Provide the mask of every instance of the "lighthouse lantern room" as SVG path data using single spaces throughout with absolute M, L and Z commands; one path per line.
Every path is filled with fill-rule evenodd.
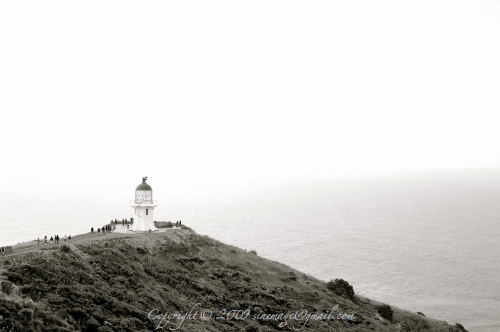
M 151 186 L 146 183 L 147 177 L 142 177 L 142 183 L 138 185 L 135 191 L 135 200 L 131 204 L 132 207 L 134 207 L 135 213 L 134 223 L 132 226 L 132 231 L 155 231 L 158 229 L 154 226 L 153 213 L 154 207 L 157 207 L 156 201 L 153 201 L 152 190 Z

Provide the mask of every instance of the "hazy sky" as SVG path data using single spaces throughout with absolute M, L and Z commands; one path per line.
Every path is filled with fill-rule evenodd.
M 82 2 L 54 1 L 3 1 L 0 5 L 0 97 L 2 153 L 2 180 L 21 176 L 39 178 L 68 177 L 135 177 L 165 173 L 181 178 L 234 177 L 284 172 L 305 172 L 383 168 L 500 167 L 500 1 L 267 1 L 86 1 Z

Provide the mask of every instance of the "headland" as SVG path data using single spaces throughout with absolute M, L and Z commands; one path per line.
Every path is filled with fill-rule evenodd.
M 385 304 L 357 295 L 354 288 L 341 278 L 327 283 L 284 265 L 258 256 L 256 252 L 238 248 L 198 234 L 186 226 L 153 232 L 129 232 L 118 227 L 114 232 L 98 235 L 89 233 L 72 236 L 71 240 L 54 245 L 30 242 L 14 246 L 12 254 L 4 256 L 1 263 L 0 328 L 10 331 L 140 331 L 163 330 L 196 331 L 288 331 L 293 330 L 316 331 L 422 331 L 460 332 L 467 331 L 459 324 L 453 325 Z

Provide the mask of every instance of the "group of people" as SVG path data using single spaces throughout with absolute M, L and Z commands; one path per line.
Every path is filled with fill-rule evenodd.
M 47 244 L 59 244 L 60 237 L 58 236 L 60 235 L 55 235 L 54 237 L 51 236 L 49 240 L 47 236 L 44 237 L 44 243 Z M 69 242 L 71 240 L 71 236 L 70 234 L 67 238 L 66 235 L 65 235 L 63 239 L 65 243 L 66 242 L 68 238 Z M 37 241 L 37 245 L 41 244 L 40 243 L 40 238 L 38 238 Z
M 106 225 L 101 228 L 97 228 L 97 234 L 100 235 L 102 231 L 103 236 L 104 235 L 105 235 L 107 231 L 108 233 L 112 232 L 113 229 L 112 229 L 111 225 Z M 94 229 L 92 226 L 91 231 L 92 235 L 94 235 Z

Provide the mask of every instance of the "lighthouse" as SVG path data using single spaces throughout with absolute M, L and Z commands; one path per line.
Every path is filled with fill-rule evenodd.
M 157 207 L 156 201 L 153 201 L 152 190 L 151 186 L 146 183 L 147 177 L 142 177 L 142 183 L 137 186 L 135 192 L 135 200 L 131 202 L 131 206 L 134 207 L 135 213 L 134 223 L 132 226 L 132 231 L 155 231 L 158 229 L 154 226 L 153 213 L 154 207 Z

